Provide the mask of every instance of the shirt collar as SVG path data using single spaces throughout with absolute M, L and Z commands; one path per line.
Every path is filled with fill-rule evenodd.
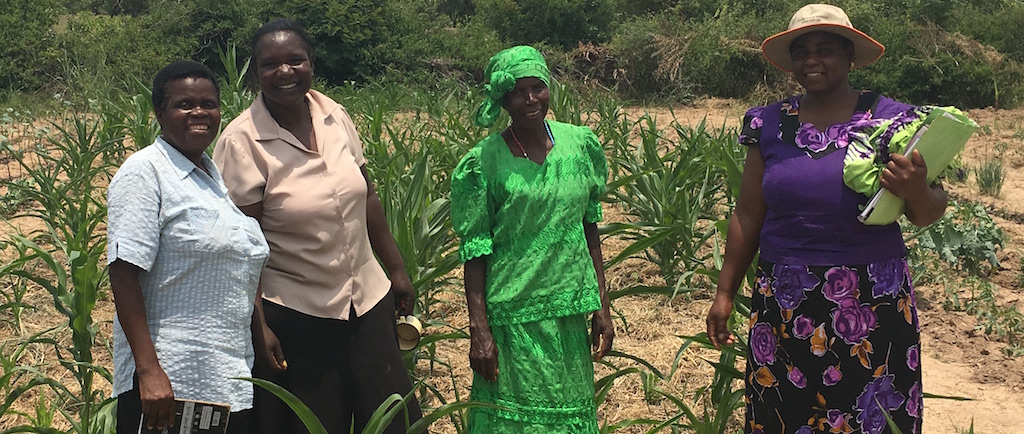
M 255 99 L 250 109 L 251 117 L 258 141 L 283 139 L 290 142 L 291 134 L 285 134 L 285 130 L 276 121 L 265 104 L 261 91 Z M 334 113 L 342 109 L 341 105 L 320 92 L 310 89 L 306 95 L 306 100 L 309 105 L 314 124 L 322 124 L 333 123 Z M 298 142 L 292 145 L 303 147 Z
M 166 157 L 179 179 L 183 179 L 189 176 L 194 170 L 198 170 L 198 167 L 178 150 L 164 140 L 162 136 L 158 136 L 154 144 Z M 206 169 L 211 171 L 210 176 L 215 178 L 220 175 L 211 158 L 204 153 L 200 156 Z

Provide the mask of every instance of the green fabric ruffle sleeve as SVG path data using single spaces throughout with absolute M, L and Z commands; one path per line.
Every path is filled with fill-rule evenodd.
M 482 172 L 480 161 L 481 147 L 475 147 L 461 160 L 452 173 L 451 186 L 451 216 L 455 232 L 460 235 L 461 239 L 459 250 L 459 257 L 462 262 L 466 262 L 474 258 L 492 254 L 492 207 L 488 205 L 487 181 Z
M 590 130 L 586 128 L 585 135 L 585 149 L 592 166 L 592 172 L 591 176 L 593 184 L 587 205 L 584 220 L 589 223 L 596 223 L 603 220 L 603 211 L 601 203 L 601 199 L 605 192 L 607 179 L 608 170 L 606 157 L 602 146 L 596 135 Z

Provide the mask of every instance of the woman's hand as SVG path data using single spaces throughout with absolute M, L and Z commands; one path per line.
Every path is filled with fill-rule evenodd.
M 606 307 L 594 313 L 592 320 L 592 335 L 593 361 L 599 361 L 611 351 L 615 334 L 614 327 L 611 320 L 609 309 Z
M 914 150 L 909 158 L 897 153 L 891 154 L 891 160 L 881 174 L 880 185 L 898 197 L 904 198 L 906 206 L 905 215 L 915 226 L 922 227 L 929 225 L 942 218 L 948 203 L 948 196 L 940 184 L 927 184 L 927 169 L 925 161 L 918 151 Z
M 162 430 L 166 427 L 174 427 L 175 405 L 174 396 L 169 379 L 165 372 L 160 366 L 156 364 L 153 368 L 137 370 L 140 397 L 142 406 L 143 418 L 148 429 Z
M 412 314 L 415 306 L 415 292 L 412 284 L 407 274 L 403 273 L 398 273 L 390 280 L 392 281 L 391 290 L 394 295 L 396 313 L 400 316 Z
M 254 348 L 256 359 L 256 365 L 263 369 L 267 369 L 273 372 L 279 373 L 287 369 L 287 365 L 280 342 L 275 333 L 267 326 L 263 324 L 263 330 L 261 338 L 254 339 Z
M 924 159 L 916 149 L 909 158 L 899 153 L 891 153 L 891 159 L 882 171 L 880 179 L 880 185 L 898 197 L 906 199 L 926 195 L 928 187 L 927 180 L 927 167 Z
M 490 330 L 482 330 L 471 332 L 471 345 L 469 355 L 471 368 L 487 380 L 493 382 L 497 380 L 498 372 L 498 368 L 497 357 L 498 353 L 497 348 Z
M 728 329 L 727 325 L 733 309 L 733 301 L 731 296 L 718 294 L 715 299 L 708 313 L 707 320 L 707 334 L 711 342 L 715 347 L 720 349 L 722 344 L 731 345 L 736 341 L 735 337 Z

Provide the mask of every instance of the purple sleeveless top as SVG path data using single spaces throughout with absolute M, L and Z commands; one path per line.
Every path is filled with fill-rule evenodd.
M 864 92 L 860 97 L 854 114 L 849 122 L 833 125 L 822 133 L 809 124 L 800 125 L 798 118 L 800 95 L 770 105 L 752 108 L 746 113 L 739 143 L 758 147 L 765 163 L 762 187 L 768 210 L 760 236 L 760 254 L 762 258 L 775 263 L 810 265 L 866 264 L 904 256 L 905 247 L 899 225 L 871 226 L 860 223 L 856 217 L 869 198 L 848 188 L 842 180 L 843 164 L 850 133 L 863 126 L 868 120 L 894 117 L 912 107 L 871 92 Z

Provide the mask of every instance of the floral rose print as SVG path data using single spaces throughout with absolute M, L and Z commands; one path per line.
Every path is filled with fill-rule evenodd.
M 801 372 L 799 368 L 791 365 L 787 366 L 788 371 L 787 378 L 794 386 L 801 389 L 805 388 L 807 384 L 807 380 L 803 373 Z
M 761 367 L 755 372 L 754 376 L 757 383 L 764 387 L 774 387 L 778 384 L 778 380 L 774 375 L 769 368 L 765 367 Z
M 907 434 L 920 433 L 920 417 L 923 412 L 920 381 L 921 367 L 920 341 L 914 330 L 919 327 L 910 273 L 904 258 L 877 257 L 862 263 L 800 264 L 798 259 L 787 259 L 788 265 L 779 265 L 762 256 L 753 287 L 748 337 L 761 339 L 748 347 L 746 385 L 747 431 L 757 433 L 818 433 L 841 434 L 888 432 L 886 414 Z M 863 92 L 850 121 L 816 129 L 801 125 L 799 115 L 800 95 L 769 107 L 782 113 L 758 109 L 756 115 L 743 119 L 742 131 L 761 147 L 762 155 L 793 156 L 814 169 L 867 152 L 872 159 L 885 144 L 876 142 L 880 134 L 907 130 L 897 130 L 892 117 L 907 108 L 887 102 L 880 105 L 876 96 Z M 818 189 L 812 182 L 798 188 Z M 808 202 L 814 213 L 822 210 Z
M 817 326 L 812 334 L 811 339 L 811 352 L 816 356 L 821 357 L 829 350 L 829 341 L 824 328 L 824 324 Z
M 886 412 L 897 409 L 904 403 L 905 397 L 893 387 L 894 375 L 884 375 L 875 379 L 865 386 L 862 392 L 858 397 L 856 408 L 859 412 L 857 419 L 863 433 L 868 434 L 880 434 L 887 425 Z
M 867 337 L 871 331 L 875 329 L 877 325 L 877 318 L 870 305 L 864 304 L 860 304 L 857 299 L 851 298 L 846 298 L 841 301 L 838 307 L 833 309 L 831 312 L 833 330 L 839 336 L 848 344 L 853 345 L 858 343 Z
M 906 356 L 908 369 L 909 367 L 911 371 L 916 371 L 919 365 L 920 359 L 919 353 L 919 349 L 917 345 L 914 345 L 908 348 Z
M 775 278 L 772 287 L 776 299 L 781 309 L 790 310 L 796 309 L 799 305 L 806 297 L 805 291 L 812 291 L 820 282 L 818 278 L 809 272 L 806 266 L 799 266 L 780 264 L 776 264 L 773 268 L 773 274 Z
M 760 116 L 760 113 L 758 113 L 758 116 L 753 116 L 749 124 L 749 125 L 751 129 L 758 129 L 762 128 L 763 124 L 763 120 Z
M 827 413 L 827 421 L 831 428 L 830 433 L 839 433 L 848 434 L 853 432 L 852 428 L 849 424 L 849 415 L 837 409 L 829 409 Z
M 802 123 L 799 127 L 796 134 L 796 146 L 812 153 L 819 153 L 828 149 L 845 149 L 853 140 L 864 140 L 862 133 L 857 132 L 877 125 L 883 121 L 871 120 L 871 114 L 867 112 L 856 112 L 849 122 L 833 124 L 824 131 L 819 131 L 812 123 Z
M 907 401 L 906 408 L 908 415 L 915 417 L 920 417 L 922 400 L 923 396 L 920 382 L 916 382 L 911 388 L 909 392 L 910 395 Z
M 822 381 L 825 386 L 833 386 L 837 384 L 842 378 L 842 373 L 837 366 L 830 366 L 822 373 Z
M 859 279 L 856 270 L 845 267 L 833 267 L 824 274 L 826 281 L 822 289 L 823 295 L 829 300 L 837 303 L 846 298 L 852 297 L 854 298 L 859 297 Z
M 815 328 L 812 319 L 800 314 L 793 322 L 793 335 L 799 339 L 805 340 L 811 336 Z
M 777 345 L 777 340 L 772 327 L 766 323 L 758 323 L 752 328 L 749 342 L 750 350 L 756 364 L 760 366 L 775 364 L 775 353 Z
M 887 261 L 869 264 L 868 271 L 870 281 L 875 283 L 872 289 L 872 297 L 879 298 L 885 295 L 896 296 L 900 289 L 903 282 L 907 279 L 905 262 L 900 257 Z
M 758 292 L 762 294 L 767 297 L 771 297 L 772 293 L 771 288 L 769 284 L 769 280 L 767 276 L 760 274 L 755 278 L 754 285 Z

